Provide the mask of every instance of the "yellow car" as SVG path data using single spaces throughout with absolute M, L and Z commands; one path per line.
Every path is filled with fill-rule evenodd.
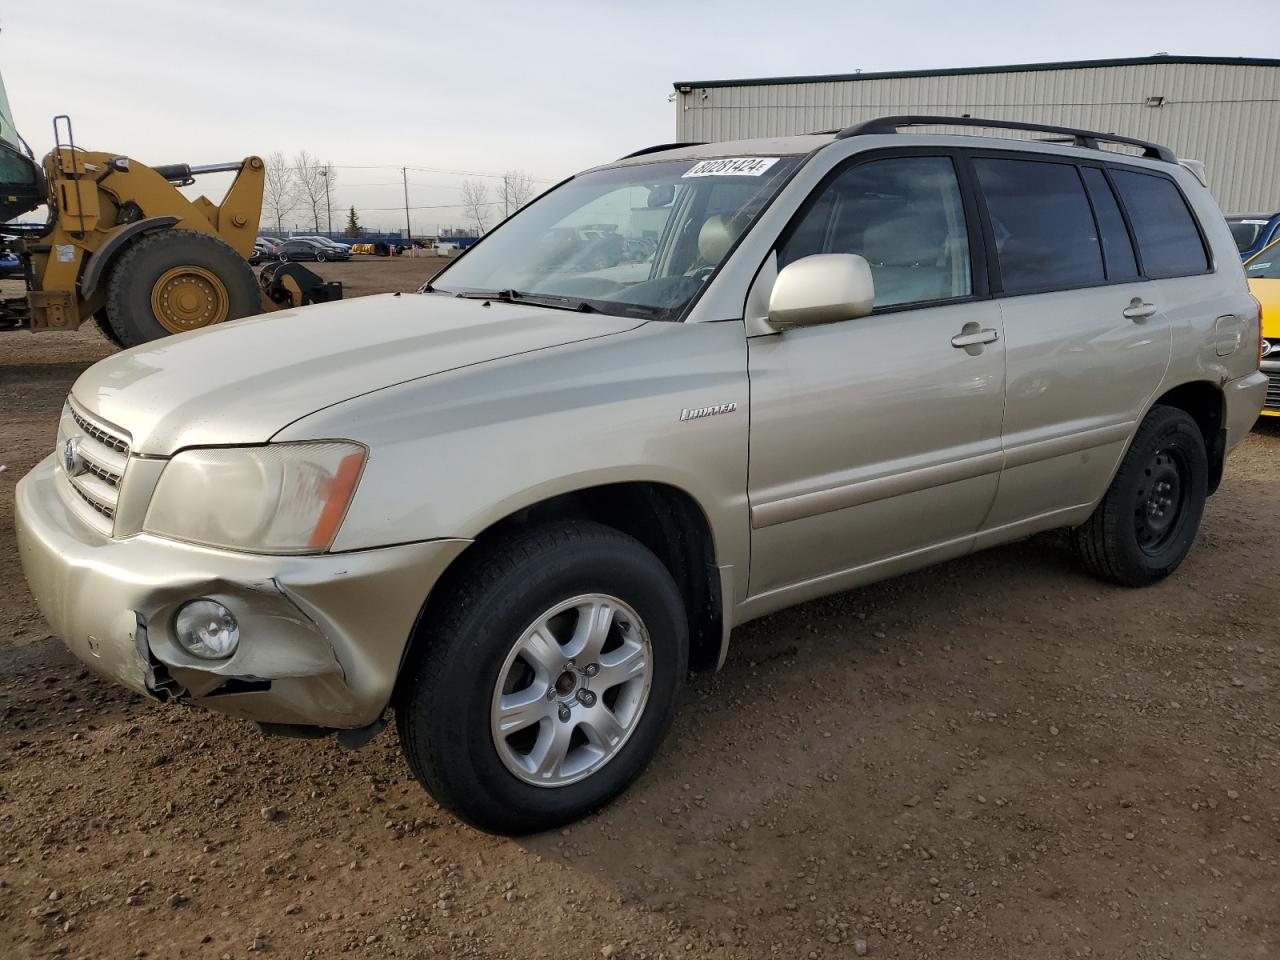
M 1280 239 L 1261 250 L 1244 263 L 1250 291 L 1262 306 L 1262 355 L 1261 368 L 1269 376 L 1269 383 L 1262 412 L 1263 416 L 1280 417 Z

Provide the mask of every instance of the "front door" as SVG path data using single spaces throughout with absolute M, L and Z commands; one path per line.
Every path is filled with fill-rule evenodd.
M 906 566 L 966 552 L 991 506 L 1001 466 L 1000 434 L 1004 399 L 1004 347 L 999 308 L 985 297 L 985 276 L 974 268 L 977 235 L 971 206 L 962 195 L 955 162 L 949 154 L 856 158 L 821 185 L 778 246 L 778 267 L 817 253 L 858 253 L 870 262 L 876 289 L 875 312 L 859 319 L 749 339 L 751 404 L 749 492 L 752 529 L 750 595 L 766 601 L 769 594 L 815 595 L 875 577 L 896 561 Z

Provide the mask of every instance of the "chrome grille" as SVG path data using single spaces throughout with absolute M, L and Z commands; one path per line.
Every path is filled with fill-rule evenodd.
M 91 422 L 73 407 L 67 406 L 72 418 L 85 433 L 97 440 L 103 445 L 127 456 L 129 451 L 129 445 L 128 441 Z
M 60 424 L 56 456 L 62 478 L 68 491 L 75 495 L 66 502 L 91 526 L 108 536 L 112 534 L 120 490 L 128 464 L 130 439 L 121 431 L 92 418 L 67 401 Z
M 1267 370 L 1268 382 L 1264 403 L 1264 407 L 1268 409 L 1280 411 L 1280 370 Z

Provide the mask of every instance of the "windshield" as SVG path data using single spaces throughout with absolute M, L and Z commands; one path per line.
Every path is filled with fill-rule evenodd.
M 1246 265 L 1246 274 L 1248 279 L 1280 279 L 1280 241 L 1276 241 L 1261 251 L 1251 260 Z
M 522 210 L 423 290 L 460 295 L 491 295 L 569 308 L 666 319 L 677 318 L 801 160 L 798 156 L 666 161 L 610 168 L 578 176 Z

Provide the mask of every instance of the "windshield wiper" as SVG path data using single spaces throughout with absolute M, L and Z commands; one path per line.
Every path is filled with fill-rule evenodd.
M 452 292 L 454 297 L 468 299 L 497 300 L 507 302 L 514 302 L 519 295 L 514 289 L 501 289 L 499 290 L 469 290 Z
M 524 293 L 508 288 L 492 291 L 476 290 L 458 291 L 452 295 L 459 298 L 527 304 L 587 313 L 600 311 L 587 300 L 551 295 Z

